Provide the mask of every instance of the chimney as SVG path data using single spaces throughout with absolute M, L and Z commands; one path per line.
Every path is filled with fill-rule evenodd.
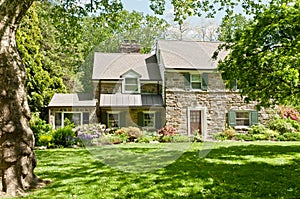
M 135 40 L 124 40 L 124 42 L 120 45 L 119 49 L 120 53 L 140 53 L 141 48 L 139 44 L 137 44 Z

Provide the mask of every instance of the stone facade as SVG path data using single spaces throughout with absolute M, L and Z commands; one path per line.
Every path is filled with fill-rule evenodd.
M 224 130 L 227 123 L 227 115 L 230 110 L 255 110 L 255 104 L 254 102 L 246 104 L 240 94 L 226 89 L 219 73 L 213 72 L 208 73 L 208 88 L 206 91 L 200 90 L 193 90 L 185 87 L 185 81 L 184 73 L 170 72 L 165 72 L 165 78 L 166 92 L 165 96 L 166 106 L 166 124 L 177 128 L 180 133 L 185 135 L 193 133 L 188 130 L 189 123 L 189 110 L 198 110 L 202 112 L 202 133 L 206 139 L 212 139 L 213 134 Z M 260 122 L 263 122 L 266 117 L 264 111 L 260 111 L 259 114 Z

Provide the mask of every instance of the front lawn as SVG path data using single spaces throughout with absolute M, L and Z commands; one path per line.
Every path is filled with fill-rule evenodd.
M 36 151 L 39 162 L 35 173 L 42 178 L 54 181 L 43 189 L 32 191 L 25 198 L 84 198 L 88 199 L 99 198 L 216 198 L 298 198 L 300 194 L 300 142 L 221 142 L 219 143 L 193 143 L 188 149 L 177 147 L 164 147 L 168 144 L 134 144 L 114 145 L 103 148 L 102 152 L 96 152 L 100 149 L 64 149 L 42 150 Z M 165 161 L 169 163 L 150 170 L 149 165 L 155 166 Z M 114 156 L 109 147 L 113 147 L 113 150 L 119 153 Z M 123 162 L 119 168 L 117 162 Z M 106 158 L 102 155 L 106 153 Z M 184 152 L 181 156 L 180 151 Z

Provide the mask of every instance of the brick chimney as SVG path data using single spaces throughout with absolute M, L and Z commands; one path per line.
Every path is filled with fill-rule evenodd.
M 120 53 L 140 53 L 141 48 L 139 44 L 137 44 L 135 40 L 124 40 L 124 42 L 120 45 L 119 49 Z

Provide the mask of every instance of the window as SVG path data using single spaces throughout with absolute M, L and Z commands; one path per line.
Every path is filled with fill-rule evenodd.
M 64 124 L 67 118 L 69 121 L 70 122 L 76 125 L 77 127 L 77 125 L 81 125 L 81 113 L 64 113 Z
M 139 91 L 138 80 L 137 78 L 125 78 L 125 82 L 124 91 L 127 92 L 131 93 L 133 92 L 137 92 Z
M 196 74 L 184 73 L 184 84 L 186 90 L 194 89 L 198 90 L 200 89 L 206 91 L 208 88 L 208 73 Z
M 228 122 L 229 126 L 236 127 L 247 127 L 258 124 L 258 112 L 256 111 L 248 111 L 238 110 L 236 111 L 232 110 L 228 112 Z
M 113 113 L 108 113 L 108 118 L 107 123 L 108 121 L 108 127 L 111 128 L 116 128 L 120 126 L 120 125 L 119 121 L 120 123 L 119 116 L 119 112 L 115 113 L 111 112 Z
M 249 112 L 236 112 L 236 126 L 249 126 Z
M 89 113 L 88 112 L 84 112 L 83 115 L 83 124 L 89 124 Z
M 191 88 L 194 89 L 201 89 L 201 85 L 202 79 L 200 74 L 191 74 L 191 83 L 190 81 L 191 85 Z
M 155 128 L 155 113 L 153 112 L 154 113 L 149 112 L 145 112 L 143 115 L 143 125 L 144 127 Z
M 62 126 L 62 113 L 55 113 L 55 128 L 63 127 Z

